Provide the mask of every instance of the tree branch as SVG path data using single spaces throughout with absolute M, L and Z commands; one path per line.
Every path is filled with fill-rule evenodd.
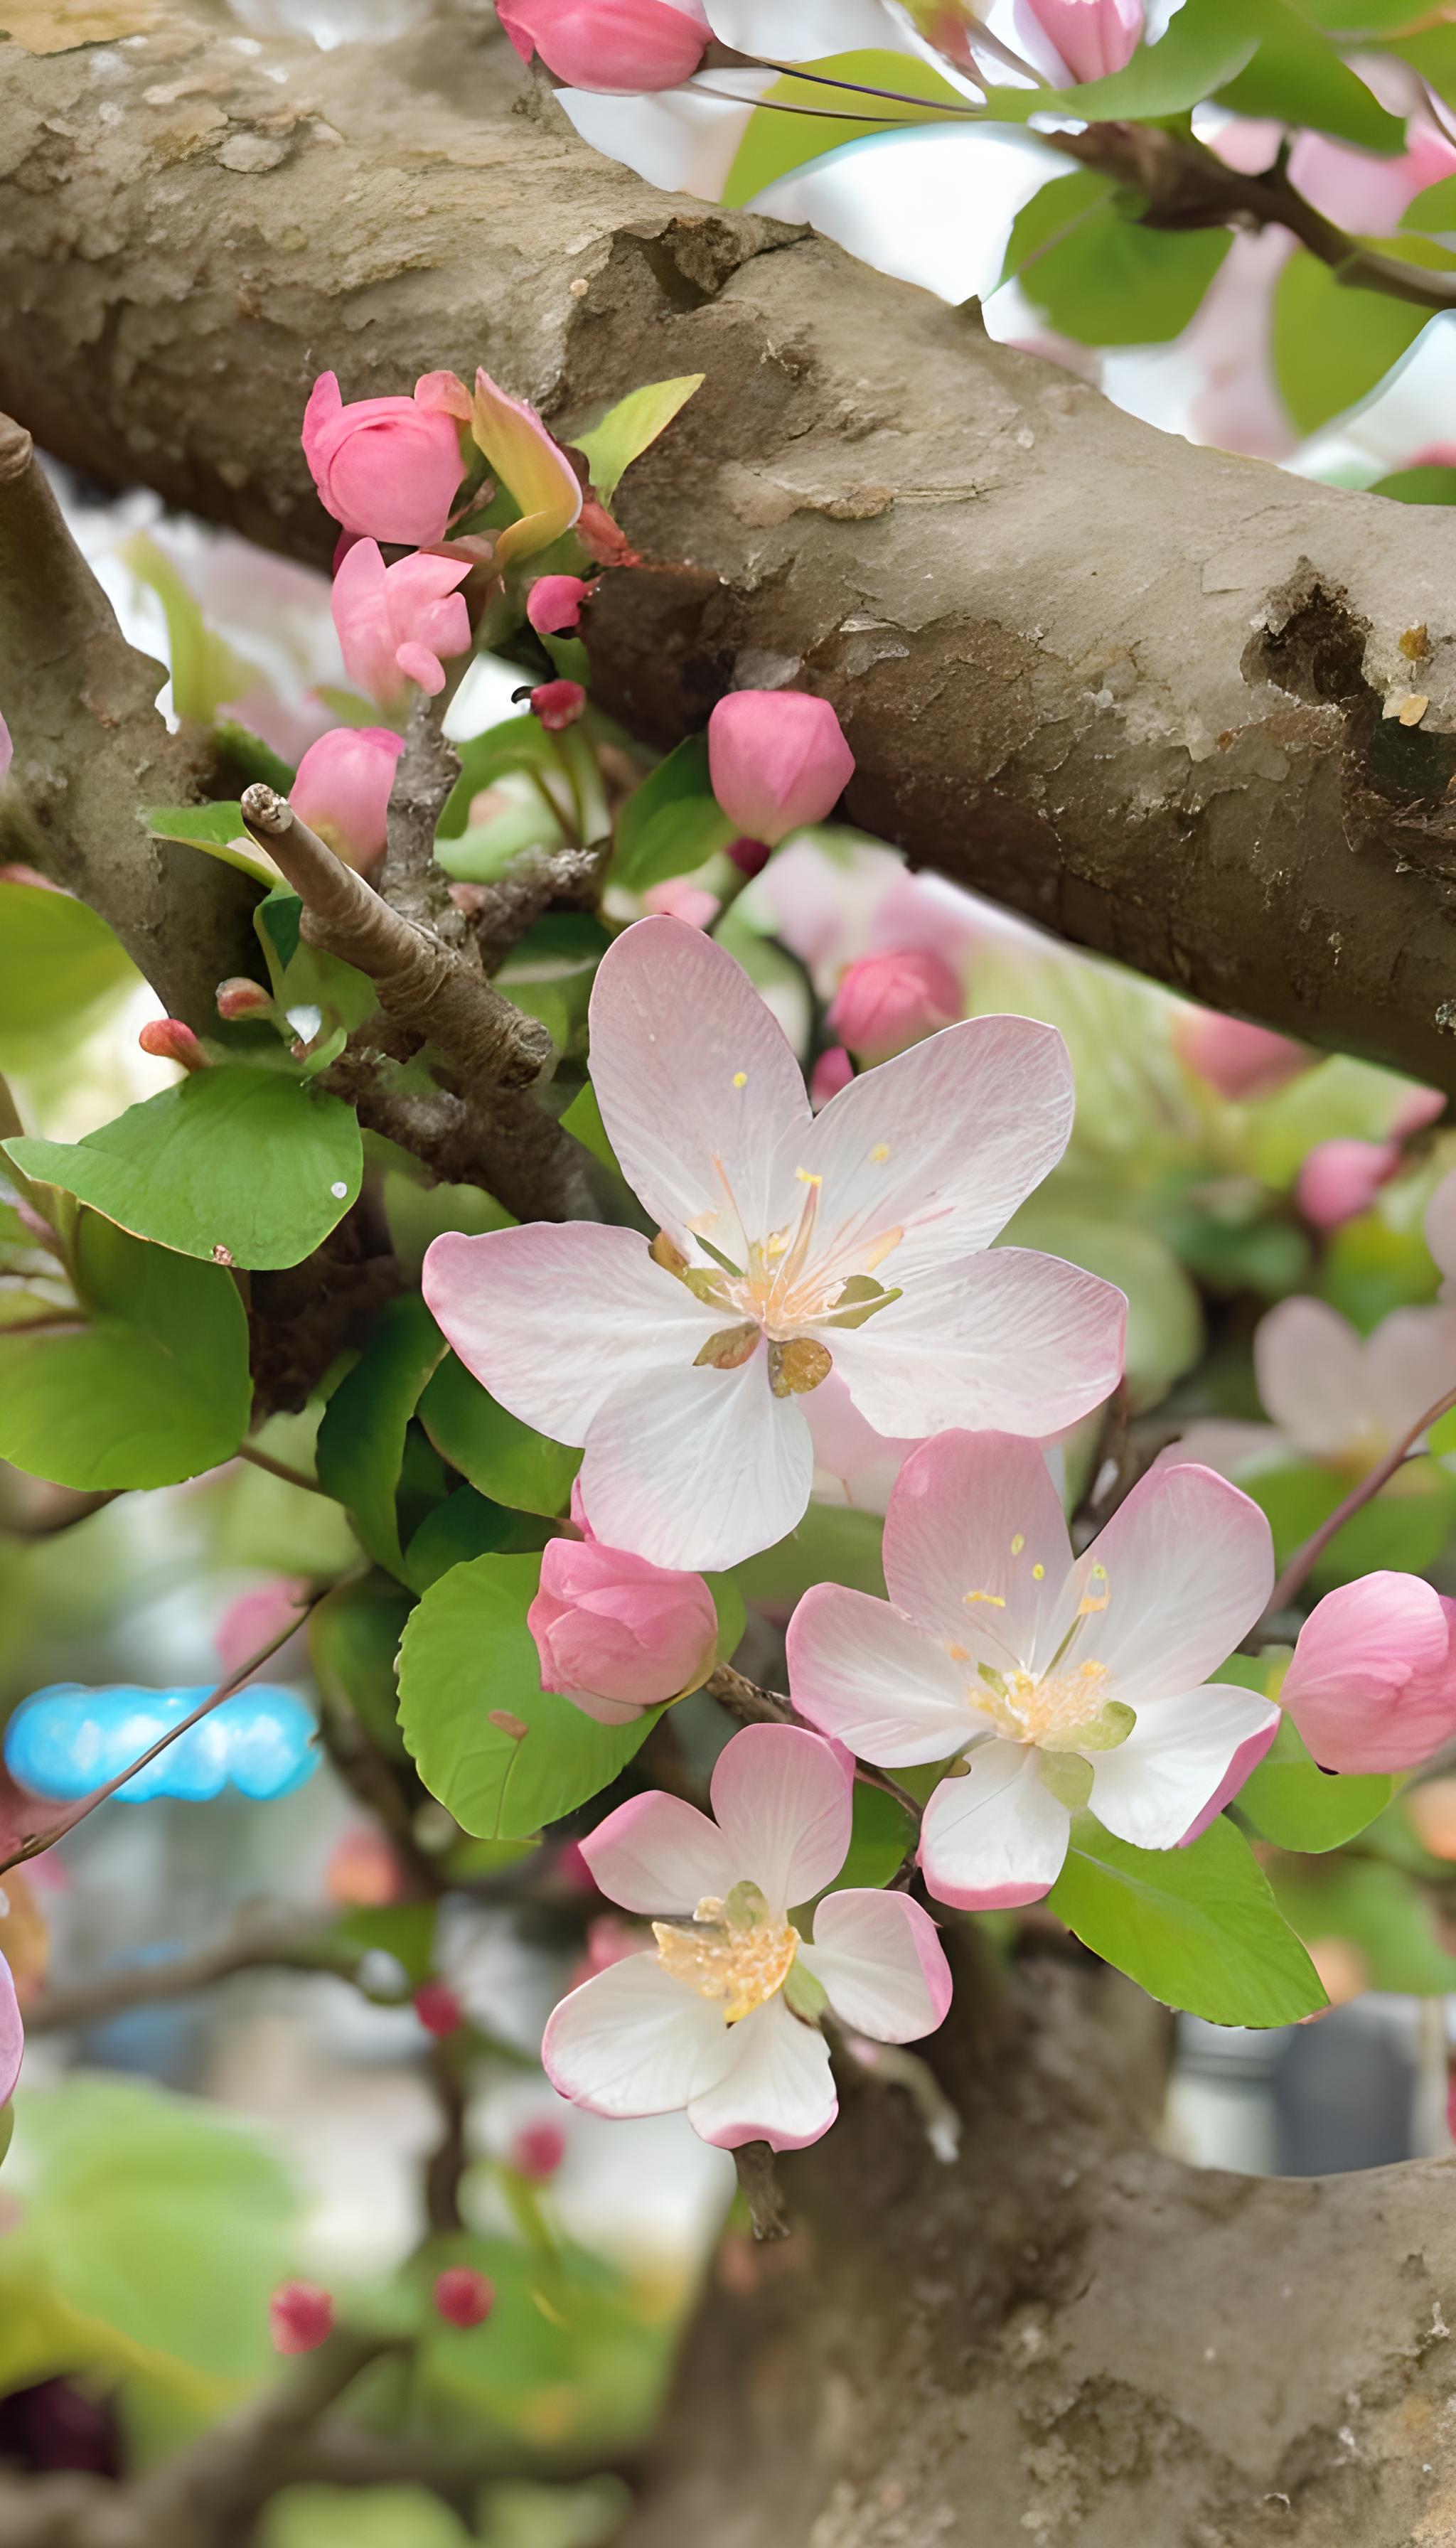
M 253 1904 L 240 1911 L 229 1930 L 210 1946 L 157 1962 L 127 1965 L 70 1985 L 52 1985 L 26 2005 L 25 2022 L 28 2035 L 93 2025 L 134 2008 L 181 1998 L 244 1971 L 270 1969 L 328 1972 L 352 1979 L 365 1952 L 347 1945 L 314 1919 L 304 1920 L 295 1910 Z
M 389 802 L 387 850 L 379 881 L 379 892 L 400 914 L 419 928 L 445 935 L 442 923 L 451 918 L 458 924 L 451 938 L 456 945 L 465 934 L 463 922 L 450 903 L 446 878 L 434 863 L 434 843 L 439 817 L 461 772 L 460 758 L 439 727 L 441 705 L 421 691 L 414 700 Z

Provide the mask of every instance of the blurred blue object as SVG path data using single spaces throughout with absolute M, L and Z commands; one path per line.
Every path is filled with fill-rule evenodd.
M 154 1690 L 122 1684 L 93 1690 L 78 1684 L 54 1684 L 30 1696 L 5 1728 L 4 1763 L 16 1781 L 32 1793 L 61 1802 L 79 1799 L 121 1773 L 197 1707 L 208 1694 L 207 1687 Z M 141 1801 L 162 1797 L 199 1801 L 218 1796 L 229 1785 L 255 1800 L 279 1798 L 303 1784 L 318 1767 L 313 1712 L 295 1692 L 280 1686 L 252 1684 L 225 1701 L 118 1789 L 120 1799 Z

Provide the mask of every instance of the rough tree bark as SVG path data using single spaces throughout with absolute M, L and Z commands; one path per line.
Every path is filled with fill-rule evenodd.
M 607 588 L 591 634 L 601 694 L 663 741 L 694 725 L 729 684 L 801 680 L 836 698 L 861 763 L 849 812 L 929 864 L 1195 995 L 1456 1087 L 1456 825 L 1445 794 L 1456 766 L 1456 523 L 1314 486 L 1159 437 L 1057 369 L 987 342 L 975 318 L 876 276 L 810 234 L 660 196 L 580 146 L 549 100 L 530 99 L 477 0 L 418 40 L 322 55 L 179 17 L 124 46 L 30 59 L 7 46 L 0 114 L 0 401 L 53 450 L 111 483 L 142 477 L 172 500 L 299 554 L 324 557 L 331 537 L 298 454 L 295 424 L 313 372 L 333 363 L 354 396 L 398 388 L 426 367 L 488 364 L 568 427 L 642 379 L 702 370 L 705 388 L 626 486 L 625 525 L 656 570 Z M 1430 703 L 1409 727 L 1384 711 L 1411 695 Z

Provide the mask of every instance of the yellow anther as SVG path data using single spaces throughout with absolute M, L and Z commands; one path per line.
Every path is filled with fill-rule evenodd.
M 1011 1552 L 1015 1557 L 1021 1554 L 1025 1546 L 1025 1535 L 1017 1532 L 1011 1542 Z
M 1045 1565 L 1039 1562 L 1035 1564 L 1032 1571 L 1034 1580 L 1039 1582 L 1045 1579 L 1046 1571 Z
M 801 1166 L 796 1168 L 795 1173 L 796 1179 L 808 1186 L 817 1188 L 822 1186 L 823 1180 L 822 1174 L 808 1171 Z
M 875 1164 L 883 1163 L 890 1156 L 890 1145 L 884 1142 L 875 1144 L 869 1154 L 870 1160 Z
M 740 1070 L 733 1075 L 732 1085 L 737 1089 L 743 1088 L 747 1083 L 747 1072 Z
M 963 1600 L 966 1604 L 987 1603 L 992 1606 L 1006 1607 L 1005 1597 L 983 1591 L 971 1591 L 963 1594 Z
M 958 1663 L 969 1661 L 968 1650 L 957 1644 L 952 1644 L 947 1648 L 948 1658 Z
M 659 1959 L 664 1968 L 708 2001 L 721 2005 L 726 2023 L 733 2025 L 772 1998 L 782 1986 L 795 1959 L 800 1940 L 792 1926 L 740 1922 L 727 1916 L 732 1906 L 715 1897 L 704 1897 L 696 1906 L 691 1930 L 654 1921 Z

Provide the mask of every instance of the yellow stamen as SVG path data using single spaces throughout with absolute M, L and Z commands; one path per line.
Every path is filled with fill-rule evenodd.
M 747 1072 L 740 1070 L 733 1075 L 732 1085 L 737 1089 L 742 1089 L 747 1083 Z
M 711 2003 L 721 2004 L 726 2024 L 733 2025 L 774 1996 L 786 1980 L 801 1942 L 792 1925 L 735 1920 L 729 1916 L 729 1907 L 718 1897 L 703 1897 L 696 1906 L 691 1930 L 661 1922 L 652 1923 L 661 1965 Z
M 1034 1580 L 1039 1582 L 1045 1580 L 1046 1570 L 1045 1565 L 1039 1562 L 1035 1564 L 1032 1571 Z
M 1011 1553 L 1015 1556 L 1021 1554 L 1025 1546 L 1025 1535 L 1018 1532 L 1011 1541 Z
M 985 1603 L 1002 1608 L 1006 1606 L 1005 1597 L 983 1591 L 975 1591 L 964 1593 L 963 1600 L 966 1604 Z
M 881 1141 L 870 1150 L 869 1157 L 872 1162 L 878 1164 L 887 1160 L 890 1154 L 890 1145 Z

